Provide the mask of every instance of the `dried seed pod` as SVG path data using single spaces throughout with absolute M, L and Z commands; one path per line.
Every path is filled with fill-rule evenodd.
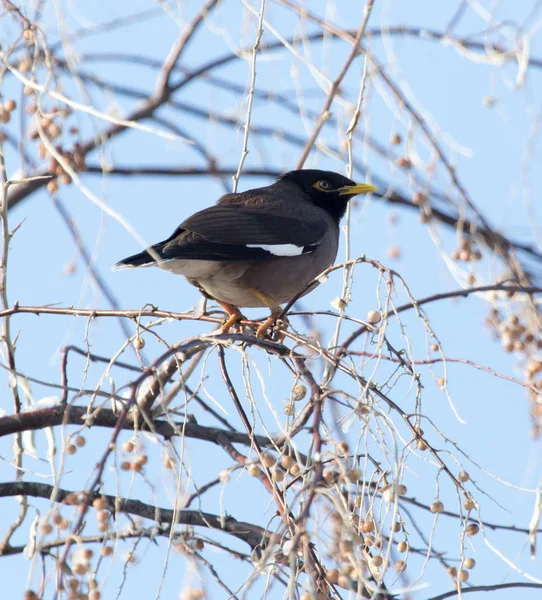
M 427 201 L 427 195 L 421 192 L 417 192 L 413 195 L 412 200 L 413 204 L 417 205 L 415 206 L 420 206 L 424 205 Z
M 461 471 L 458 475 L 458 480 L 461 482 L 465 482 L 469 480 L 470 478 L 469 474 L 465 471 Z
M 293 458 L 290 456 L 286 455 L 281 458 L 281 464 L 285 469 L 289 469 L 293 466 L 295 462 Z
M 367 317 L 367 322 L 371 324 L 375 324 L 379 322 L 381 320 L 381 316 L 380 311 L 376 310 L 372 310 L 368 312 Z
M 140 350 L 144 348 L 145 346 L 145 342 L 144 338 L 143 338 L 139 336 L 135 337 L 133 341 L 133 345 L 136 350 Z
M 475 506 L 475 503 L 473 499 L 471 498 L 467 498 L 464 503 L 464 507 L 467 511 L 471 511 Z
M 398 245 L 393 245 L 388 248 L 387 253 L 388 257 L 392 258 L 393 259 L 397 259 L 401 257 L 401 251 Z
M 376 526 L 374 520 L 367 520 L 365 521 L 364 521 L 361 527 L 361 531 L 365 533 L 369 533 L 375 530 Z
M 100 510 L 102 510 L 106 508 L 107 504 L 106 500 L 103 498 L 97 498 L 93 501 L 92 505 L 95 509 Z
M 402 560 L 397 560 L 395 563 L 394 567 L 397 572 L 401 573 L 405 571 L 406 569 L 406 561 Z
M 407 487 L 403 484 L 398 484 L 397 487 L 397 494 L 403 496 L 401 495 L 406 495 L 407 491 Z
M 338 582 L 339 574 L 338 570 L 336 569 L 331 569 L 327 571 L 326 572 L 326 578 L 328 582 L 332 584 L 336 584 Z
M 299 401 L 305 398 L 306 394 L 307 394 L 307 390 L 306 386 L 299 384 L 294 386 L 292 396 L 294 401 Z
M 294 476 L 292 477 L 296 477 L 299 476 L 301 473 L 301 468 L 299 464 L 294 464 L 289 470 L 290 475 Z
M 271 455 L 267 454 L 263 454 L 261 457 L 261 461 L 263 466 L 270 469 L 274 466 L 276 462 L 274 457 Z
M 55 179 L 51 180 L 47 183 L 47 189 L 50 194 L 54 194 L 58 192 L 59 186 L 58 181 Z

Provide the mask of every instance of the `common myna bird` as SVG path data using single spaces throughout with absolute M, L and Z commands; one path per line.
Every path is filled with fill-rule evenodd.
M 269 307 L 272 315 L 258 328 L 257 335 L 263 335 L 281 312 L 281 305 L 303 291 L 303 295 L 315 288 L 316 283 L 307 290 L 308 284 L 334 263 L 338 249 L 340 220 L 344 216 L 349 200 L 354 196 L 371 192 L 378 189 L 368 184 L 359 184 L 339 174 L 328 171 L 308 169 L 288 172 L 271 185 L 242 192 L 226 194 L 213 206 L 197 212 L 182 223 L 169 238 L 118 262 L 113 268 L 118 269 L 154 265 L 172 273 L 181 274 L 208 297 L 217 301 L 230 315 L 222 327 L 223 333 L 243 317 L 239 307 Z

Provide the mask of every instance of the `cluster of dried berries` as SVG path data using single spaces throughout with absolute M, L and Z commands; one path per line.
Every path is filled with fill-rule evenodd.
M 524 380 L 530 385 L 527 389 L 527 396 L 531 403 L 531 413 L 534 421 L 533 436 L 538 438 L 542 432 L 542 336 L 540 328 L 535 318 L 529 319 L 523 318 L 518 314 L 504 317 L 498 308 L 492 308 L 486 320 L 486 324 L 501 342 L 505 351 L 510 353 L 514 352 L 519 354 L 522 365 Z
M 459 247 L 453 250 L 450 255 L 453 260 L 465 262 L 478 261 L 482 259 L 482 254 L 480 250 L 475 247 L 473 240 L 469 237 L 463 236 L 460 241 Z

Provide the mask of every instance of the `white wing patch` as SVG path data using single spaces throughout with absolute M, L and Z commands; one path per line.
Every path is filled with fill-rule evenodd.
M 304 248 L 293 244 L 274 244 L 268 245 L 250 244 L 245 245 L 249 248 L 260 248 L 271 253 L 276 256 L 297 256 L 303 254 Z

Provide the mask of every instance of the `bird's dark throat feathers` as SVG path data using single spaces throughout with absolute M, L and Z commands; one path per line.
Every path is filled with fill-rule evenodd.
M 338 225 L 345 214 L 348 206 L 349 197 L 342 196 L 337 196 L 320 192 L 316 195 L 312 195 L 311 198 L 314 204 L 322 208 L 327 211 Z
M 289 172 L 283 175 L 279 178 L 278 182 L 289 182 L 294 184 L 300 188 L 308 197 L 307 199 L 316 206 L 320 207 L 332 216 L 337 225 L 345 214 L 347 209 L 348 203 L 351 197 L 346 195 L 340 195 L 336 190 L 345 185 L 353 184 L 355 183 L 347 178 L 333 172 L 307 169 Z M 317 181 L 323 178 L 334 184 L 335 189 L 328 191 L 321 191 L 314 186 Z

